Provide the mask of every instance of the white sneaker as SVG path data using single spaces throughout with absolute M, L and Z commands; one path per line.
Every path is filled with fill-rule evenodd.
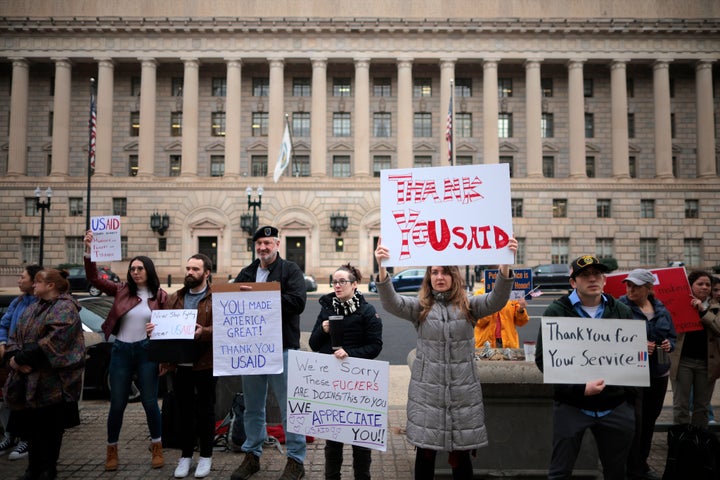
M 3 439 L 0 443 L 0 455 L 11 452 L 15 447 L 17 445 L 17 441 L 13 437 L 6 433 Z
M 20 441 L 15 449 L 9 454 L 8 459 L 11 460 L 16 460 L 21 459 L 28 456 L 29 450 L 29 445 L 27 441 Z
M 178 464 L 174 472 L 174 478 L 184 478 L 188 476 L 192 461 L 192 457 L 181 457 L 178 462 Z
M 212 457 L 200 457 L 198 462 L 194 476 L 196 478 L 203 478 L 209 475 L 211 469 L 212 463 Z

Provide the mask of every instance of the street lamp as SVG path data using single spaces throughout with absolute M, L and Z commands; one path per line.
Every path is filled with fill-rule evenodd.
M 43 267 L 44 253 L 44 241 L 45 219 L 45 211 L 50 209 L 52 193 L 52 190 L 49 186 L 44 193 L 48 200 L 44 202 L 40 200 L 42 193 L 40 187 L 36 187 L 35 191 L 36 203 L 35 207 L 36 211 L 41 210 L 41 223 L 40 234 L 39 257 L 39 265 Z
M 258 199 L 256 201 L 252 200 L 253 188 L 249 186 L 246 188 L 246 192 L 248 199 L 248 210 L 252 209 L 252 215 L 251 217 L 247 214 L 241 216 L 241 228 L 249 234 L 251 239 L 258 227 L 259 219 L 256 210 L 261 209 L 262 201 L 262 195 L 265 191 L 261 186 L 257 188 Z M 250 239 L 249 241 L 249 245 L 252 252 L 252 260 L 255 261 L 255 250 Z
M 162 216 L 156 211 L 150 216 L 150 226 L 153 231 L 158 233 L 162 236 L 169 227 L 170 221 L 169 215 L 165 212 Z

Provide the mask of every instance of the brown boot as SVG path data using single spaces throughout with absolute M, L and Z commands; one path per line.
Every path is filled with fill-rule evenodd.
M 152 459 L 151 463 L 153 469 L 162 468 L 164 465 L 164 460 L 162 448 L 162 442 L 152 442 L 151 445 Z
M 105 466 L 105 471 L 113 471 L 117 470 L 118 466 L 118 449 L 117 444 L 113 445 L 107 445 L 107 452 Z

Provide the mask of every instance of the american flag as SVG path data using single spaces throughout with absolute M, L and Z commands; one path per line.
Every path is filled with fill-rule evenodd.
M 448 154 L 448 160 L 451 167 L 453 164 L 453 100 L 452 83 L 451 86 L 451 92 L 449 103 L 447 119 L 447 124 L 445 136 L 447 142 Z
M 94 94 L 91 94 L 91 106 L 89 126 L 90 131 L 89 146 L 89 173 L 92 175 L 95 169 L 96 139 L 97 116 L 96 107 L 96 99 Z
M 543 295 L 543 292 L 541 290 L 537 289 L 530 292 L 529 295 L 533 298 L 539 297 L 539 296 Z

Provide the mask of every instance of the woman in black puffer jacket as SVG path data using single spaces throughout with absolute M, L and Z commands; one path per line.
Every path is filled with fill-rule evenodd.
M 349 357 L 373 359 L 378 356 L 382 348 L 382 322 L 374 307 L 366 301 L 362 294 L 356 290 L 362 278 L 360 271 L 348 263 L 340 267 L 333 275 L 333 293 L 322 296 L 319 300 L 321 309 L 309 340 L 312 351 L 333 355 L 340 360 Z M 339 480 L 343 457 L 343 443 L 326 440 L 325 451 L 325 480 Z M 355 480 L 370 480 L 371 450 L 365 447 L 353 446 L 353 467 Z M 336 315 L 344 315 L 342 348 L 332 349 L 328 317 Z

